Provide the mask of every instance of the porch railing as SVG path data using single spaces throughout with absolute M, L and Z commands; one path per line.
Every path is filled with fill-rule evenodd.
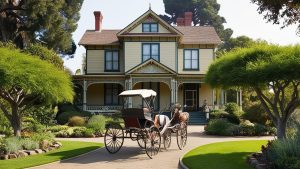
M 87 110 L 88 111 L 94 113 L 109 113 L 120 112 L 120 111 L 122 108 L 122 106 L 118 105 L 111 105 L 107 106 L 101 105 L 88 105 L 86 106 Z

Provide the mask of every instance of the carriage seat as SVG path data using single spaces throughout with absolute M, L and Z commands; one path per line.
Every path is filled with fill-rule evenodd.
M 138 108 L 128 108 L 123 110 L 122 111 L 122 116 L 124 120 L 126 129 L 127 128 L 143 128 L 146 122 L 148 121 L 152 121 L 150 110 L 147 108 L 142 108 L 144 109 Z

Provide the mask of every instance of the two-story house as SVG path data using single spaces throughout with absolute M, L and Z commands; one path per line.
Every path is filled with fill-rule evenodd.
M 80 107 L 85 110 L 93 112 L 111 112 L 122 108 L 120 99 L 118 95 L 122 90 L 139 89 L 152 89 L 158 93 L 155 105 L 155 110 L 167 110 L 171 104 L 178 102 L 183 105 L 185 110 L 192 112 L 198 111 L 205 101 L 211 106 L 225 103 L 224 91 L 220 90 L 212 89 L 209 85 L 205 84 L 204 79 L 206 71 L 215 58 L 215 50 L 217 46 L 221 41 L 213 27 L 207 26 L 192 26 L 192 12 L 186 12 L 182 18 L 178 18 L 176 26 L 171 25 L 166 22 L 150 9 L 124 28 L 120 30 L 108 30 L 102 29 L 102 21 L 103 17 L 100 11 L 94 11 L 95 19 L 95 30 L 86 30 L 78 45 L 83 45 L 86 49 L 86 57 L 84 71 L 83 75 L 74 75 L 74 80 L 79 101 Z M 132 104 L 143 105 L 133 100 Z

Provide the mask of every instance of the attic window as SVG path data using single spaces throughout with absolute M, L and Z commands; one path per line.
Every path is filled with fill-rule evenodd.
M 142 31 L 145 32 L 158 32 L 158 24 L 156 23 L 143 23 L 142 26 Z

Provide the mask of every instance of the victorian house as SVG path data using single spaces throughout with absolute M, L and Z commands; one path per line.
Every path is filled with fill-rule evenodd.
M 215 58 L 215 49 L 221 41 L 213 27 L 207 26 L 192 26 L 192 12 L 185 12 L 183 17 L 177 19 L 177 25 L 170 25 L 162 19 L 153 11 L 150 9 L 127 26 L 119 30 L 110 30 L 102 29 L 103 14 L 98 11 L 94 11 L 95 21 L 95 29 L 86 31 L 78 44 L 86 47 L 86 58 L 82 75 L 74 75 L 73 79 L 76 85 L 76 90 L 78 98 L 77 102 L 80 108 L 96 113 L 107 112 L 114 112 L 122 108 L 120 99 L 118 95 L 122 90 L 139 89 L 153 89 L 158 95 L 154 107 L 156 111 L 163 110 L 167 112 L 171 105 L 178 102 L 182 105 L 185 111 L 194 112 L 200 114 L 199 109 L 205 102 L 211 107 L 222 105 L 227 101 L 223 90 L 214 89 L 204 82 L 205 74 L 209 66 Z M 133 100 L 131 104 L 141 105 L 142 104 Z

